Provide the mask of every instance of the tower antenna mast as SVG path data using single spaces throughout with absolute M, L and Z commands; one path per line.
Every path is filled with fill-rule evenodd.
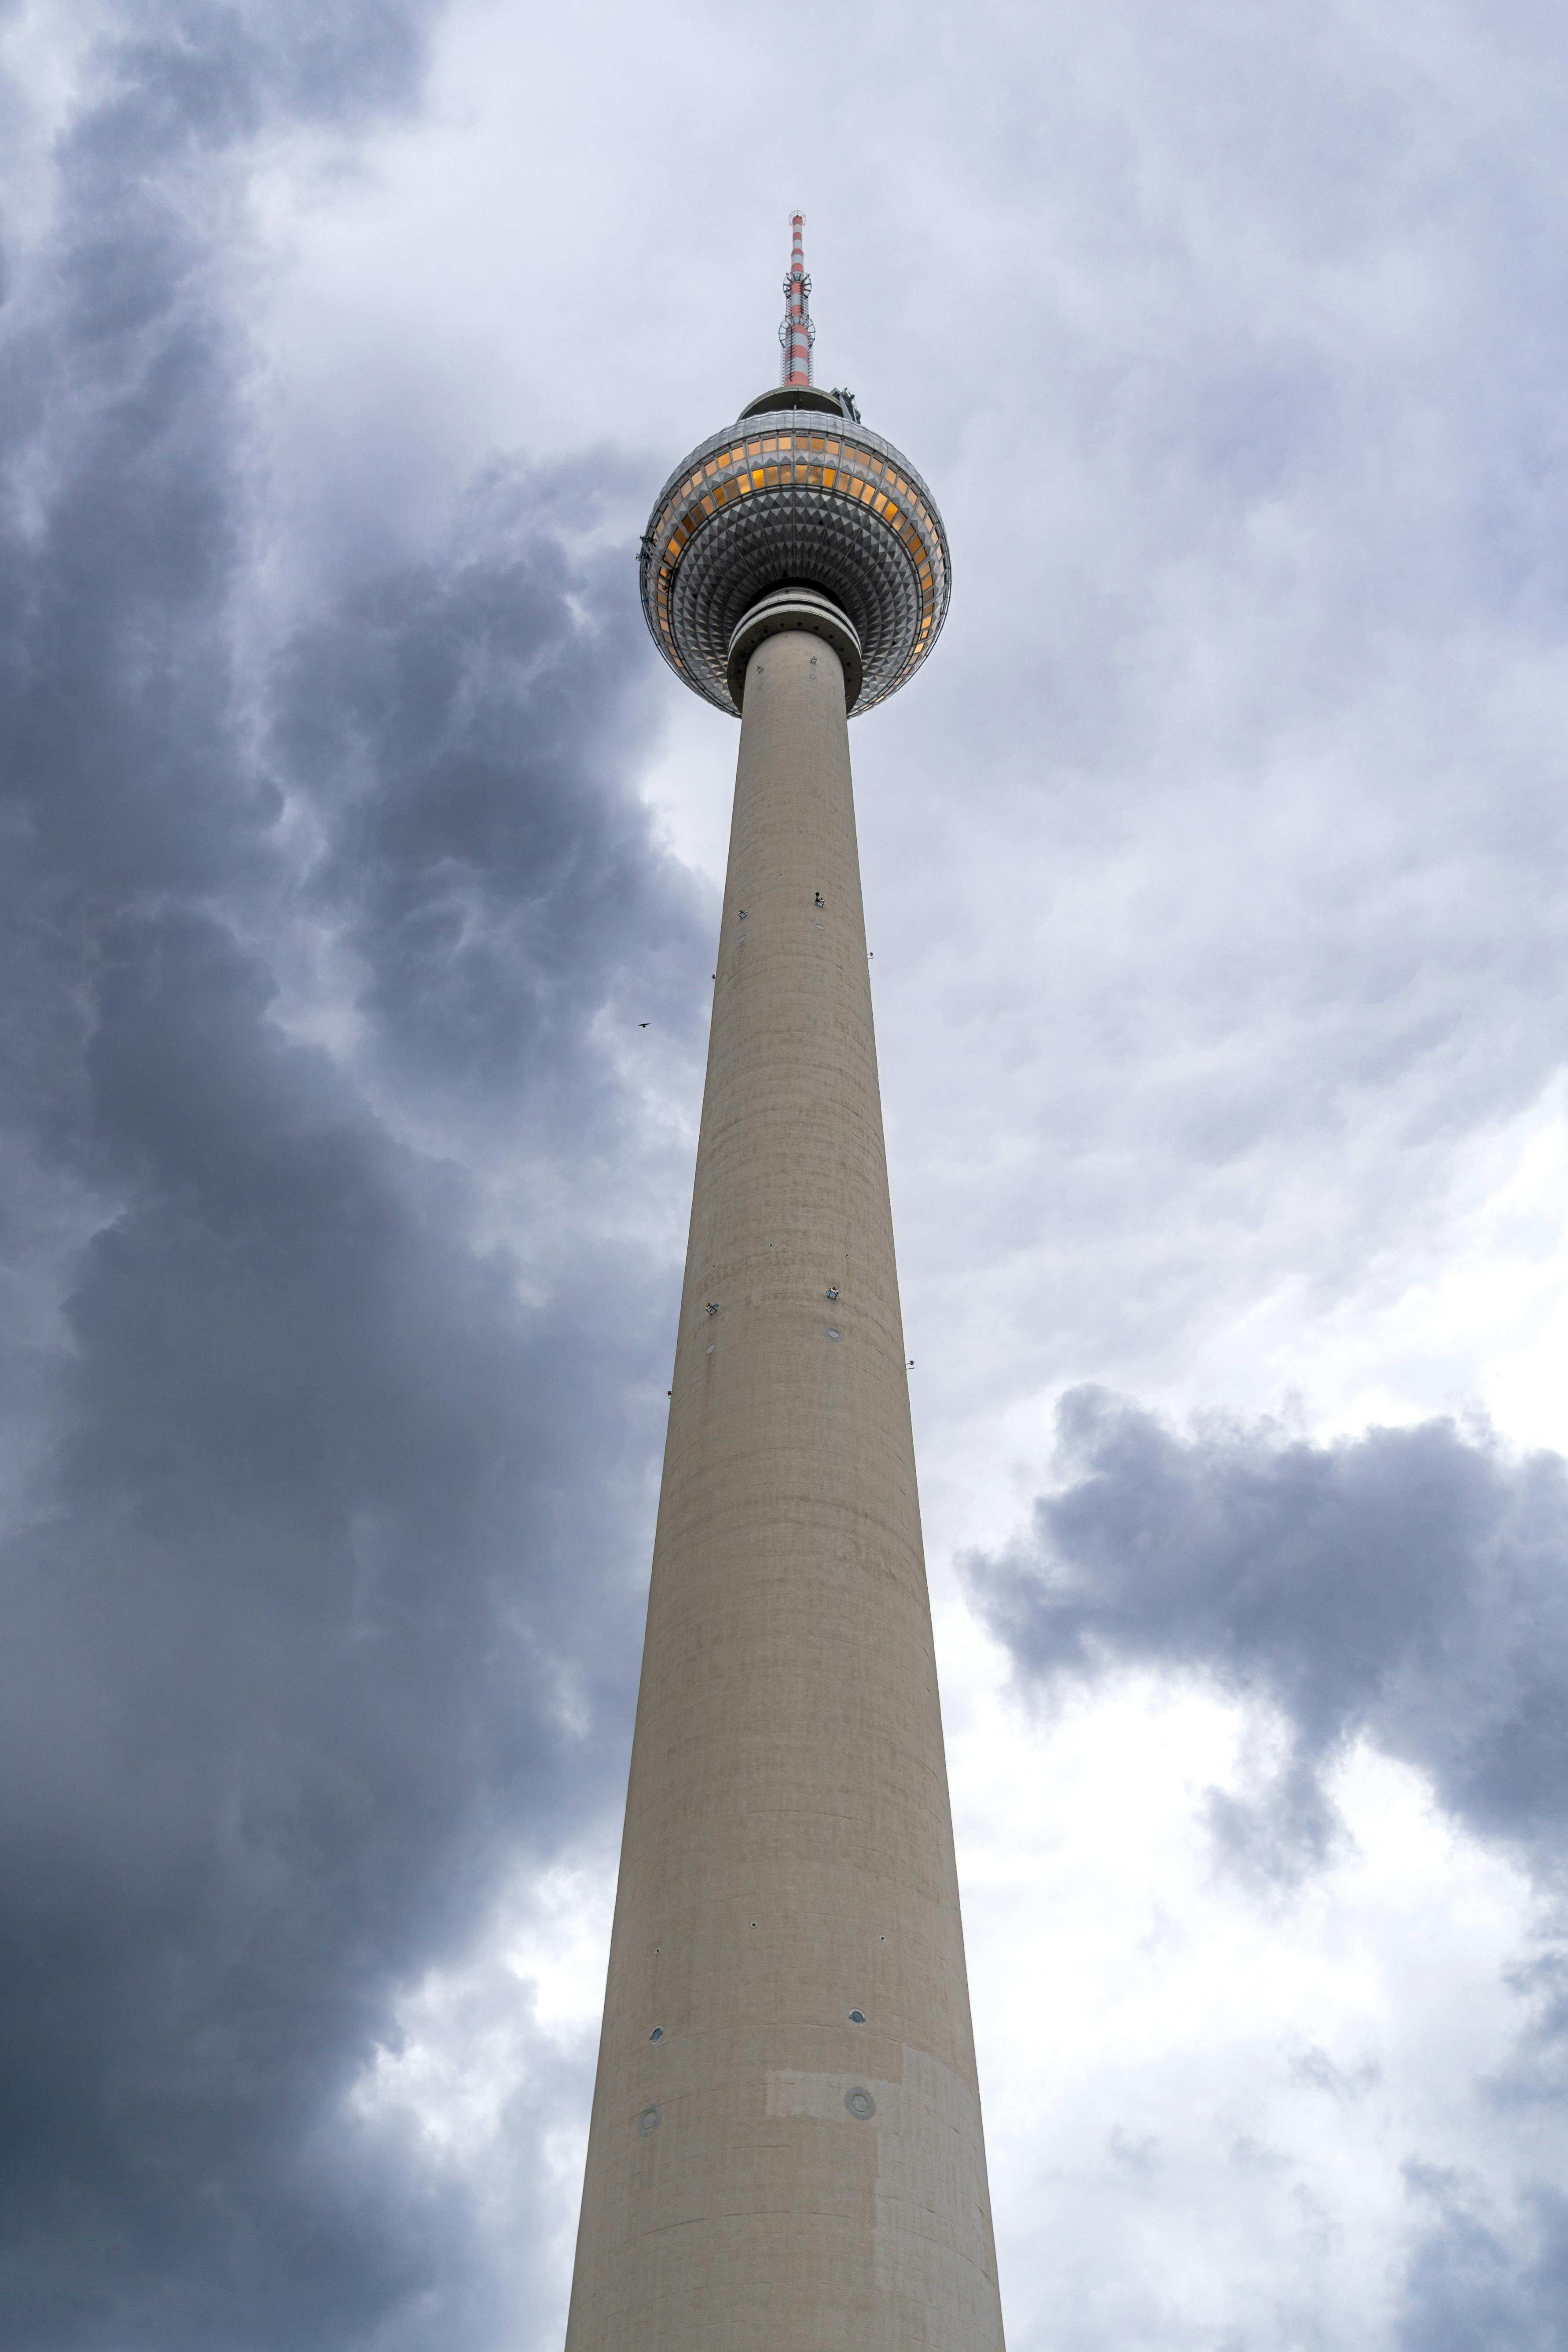
M 816 333 L 807 308 L 812 282 L 805 268 L 803 243 L 804 214 L 797 211 L 792 215 L 792 257 L 790 270 L 783 284 L 787 307 L 778 332 L 784 356 L 783 383 L 790 385 L 812 385 L 812 351 Z

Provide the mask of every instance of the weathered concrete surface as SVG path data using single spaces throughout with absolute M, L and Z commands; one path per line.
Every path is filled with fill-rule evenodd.
M 821 637 L 794 633 L 767 639 L 748 666 L 722 938 L 608 1985 L 567 2345 L 569 2352 L 1000 2352 L 1002 2339 L 887 1186 L 840 664 Z

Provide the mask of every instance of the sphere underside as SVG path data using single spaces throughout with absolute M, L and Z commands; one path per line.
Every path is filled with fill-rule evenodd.
M 752 417 L 707 439 L 676 469 L 656 503 L 642 549 L 640 573 L 644 611 L 659 650 L 684 681 L 719 709 L 736 713 L 726 674 L 731 638 L 742 617 L 764 594 L 786 583 L 817 587 L 841 606 L 861 638 L 865 671 L 854 710 L 867 710 L 902 685 L 927 655 L 945 618 L 950 585 L 949 555 L 942 520 L 925 484 L 894 446 L 862 426 L 802 409 Z

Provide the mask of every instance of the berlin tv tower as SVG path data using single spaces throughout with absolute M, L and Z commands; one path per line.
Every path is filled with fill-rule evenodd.
M 906 457 L 861 423 L 851 394 L 816 389 L 801 215 L 795 215 L 781 382 L 685 457 L 658 496 L 640 552 L 643 606 L 658 648 L 688 687 L 742 722 L 731 840 L 627 1806 L 566 2352 L 1001 2352 L 1003 2341 L 886 1170 L 846 722 L 901 688 L 931 650 L 949 603 L 949 549 L 934 499 Z

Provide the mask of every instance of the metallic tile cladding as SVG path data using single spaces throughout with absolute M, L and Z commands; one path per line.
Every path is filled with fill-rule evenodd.
M 817 586 L 841 605 L 860 635 L 866 666 L 856 713 L 870 709 L 902 686 L 930 652 L 946 616 L 951 583 L 950 554 L 942 519 L 927 486 L 896 446 L 864 427 L 805 410 L 784 410 L 710 436 L 675 470 L 658 496 L 642 547 L 640 578 L 644 614 L 665 658 L 688 685 L 719 709 L 736 713 L 725 676 L 730 637 L 742 617 L 769 590 L 787 581 Z

